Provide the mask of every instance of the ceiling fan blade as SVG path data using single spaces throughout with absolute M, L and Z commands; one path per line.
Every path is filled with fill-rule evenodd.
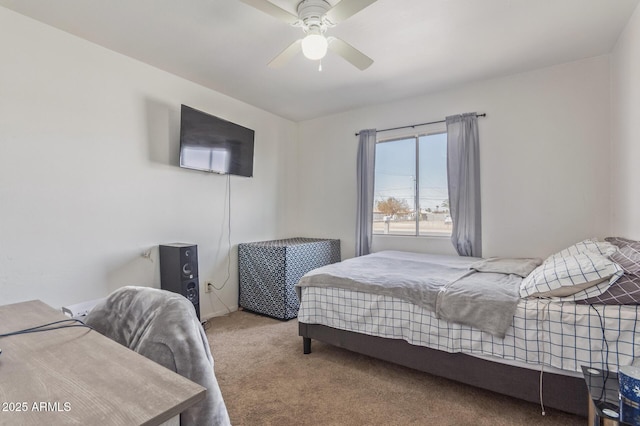
M 357 13 L 363 9 L 377 1 L 378 0 L 342 0 L 332 8 L 326 13 L 327 18 L 334 24 L 343 21 Z
M 289 24 L 295 24 L 299 19 L 298 17 L 266 0 L 240 0 L 241 2 L 253 7 L 276 18 Z
M 339 38 L 332 37 L 328 37 L 329 44 L 328 49 L 344 58 L 346 60 L 361 70 L 367 69 L 374 61 L 352 46 Z
M 271 68 L 279 68 L 286 64 L 289 61 L 296 55 L 302 51 L 301 43 L 301 39 L 294 42 L 282 51 L 282 52 L 269 62 L 268 66 Z

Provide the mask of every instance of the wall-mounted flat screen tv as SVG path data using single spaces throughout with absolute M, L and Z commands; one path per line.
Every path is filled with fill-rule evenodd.
M 180 167 L 222 174 L 229 174 L 249 177 L 253 177 L 254 138 L 255 131 L 184 105 L 181 105 L 180 147 Z

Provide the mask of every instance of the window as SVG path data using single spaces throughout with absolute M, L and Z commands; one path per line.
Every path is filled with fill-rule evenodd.
M 376 147 L 374 197 L 373 234 L 381 234 L 419 236 L 450 236 L 452 225 L 449 209 L 447 174 L 447 132 L 437 133 L 378 141 Z

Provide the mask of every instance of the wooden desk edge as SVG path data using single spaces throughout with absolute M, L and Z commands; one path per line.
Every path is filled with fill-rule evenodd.
M 187 409 L 194 405 L 203 400 L 206 394 L 207 389 L 193 382 L 202 389 L 199 392 L 190 398 L 177 405 L 154 418 L 142 424 L 141 426 L 155 426 L 160 425 L 178 415 Z

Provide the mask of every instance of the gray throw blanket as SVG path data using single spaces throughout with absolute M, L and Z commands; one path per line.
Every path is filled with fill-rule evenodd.
M 472 326 L 498 337 L 503 338 L 511 324 L 520 298 L 519 289 L 522 278 L 517 275 L 485 272 L 481 273 L 473 273 L 459 280 L 447 284 L 439 291 L 436 312 L 437 317 L 449 321 Z
M 92 310 L 84 321 L 100 333 L 194 382 L 199 384 L 207 389 L 205 399 L 180 414 L 180 426 L 221 425 L 230 425 L 230 420 L 214 373 L 213 360 L 206 335 L 196 316 L 192 303 L 179 294 L 152 288 L 128 286 L 118 289 Z
M 542 260 L 538 258 L 514 258 L 492 257 L 493 258 L 482 259 L 472 264 L 470 268 L 478 272 L 496 272 L 506 274 L 514 274 L 524 278 L 528 276 L 535 268 L 542 264 Z
M 519 288 L 522 278 L 512 274 L 488 273 L 478 273 L 469 268 L 480 258 L 435 255 L 390 251 L 384 251 L 346 260 L 336 264 L 327 265 L 309 272 L 302 277 L 296 287 L 299 299 L 302 287 L 332 287 L 389 296 L 407 301 L 435 313 L 437 317 L 448 321 L 469 325 L 502 338 L 511 325 L 519 298 Z

